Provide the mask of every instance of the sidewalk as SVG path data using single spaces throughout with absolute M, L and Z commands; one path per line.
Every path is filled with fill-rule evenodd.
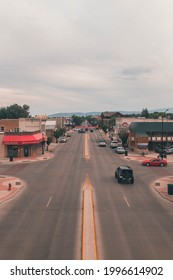
M 159 180 L 154 181 L 151 185 L 155 190 L 156 191 L 164 198 L 170 201 L 171 202 L 173 202 L 173 195 L 168 194 L 168 184 L 173 184 L 173 176 L 166 176 L 168 177 L 159 178 Z M 172 187 L 171 188 L 172 190 Z
M 138 154 L 134 152 L 128 152 L 128 155 L 127 156 L 123 155 L 121 155 L 121 157 L 127 160 L 134 160 L 140 162 L 141 162 L 146 159 L 156 158 L 158 155 L 157 153 L 151 152 L 148 154 L 143 156 L 140 154 Z M 173 154 L 169 155 L 167 155 L 167 162 L 169 163 L 173 162 Z
M 7 176 L 0 175 L 0 205 L 5 203 L 6 202 L 10 201 L 12 199 L 21 191 L 24 186 L 24 182 L 21 180 L 15 177 Z

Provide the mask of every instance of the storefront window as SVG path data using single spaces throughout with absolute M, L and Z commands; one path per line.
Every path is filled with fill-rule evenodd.
M 11 146 L 7 146 L 7 157 L 10 157 L 12 155 L 14 157 L 18 157 L 18 146 L 13 146 L 9 145 Z

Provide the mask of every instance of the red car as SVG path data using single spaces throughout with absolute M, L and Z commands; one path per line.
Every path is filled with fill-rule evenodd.
M 147 159 L 143 161 L 142 160 L 142 165 L 147 166 L 160 166 L 162 167 L 167 165 L 167 160 L 159 158 L 154 158 L 152 159 Z

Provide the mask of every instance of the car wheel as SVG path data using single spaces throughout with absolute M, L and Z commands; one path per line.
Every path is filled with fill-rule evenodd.
M 162 163 L 159 165 L 162 167 L 165 165 Z
M 131 179 L 131 184 L 135 183 L 134 182 L 134 179 Z
M 146 163 L 146 166 L 150 166 L 150 163 Z
M 118 183 L 121 183 L 121 179 L 118 178 Z

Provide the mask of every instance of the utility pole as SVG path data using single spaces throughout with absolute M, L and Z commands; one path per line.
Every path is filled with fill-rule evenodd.
M 162 126 L 161 130 L 162 128 L 161 135 L 161 148 L 162 150 L 161 157 L 163 160 L 163 119 L 166 113 L 169 109 L 166 109 L 164 113 L 163 111 L 162 118 Z

